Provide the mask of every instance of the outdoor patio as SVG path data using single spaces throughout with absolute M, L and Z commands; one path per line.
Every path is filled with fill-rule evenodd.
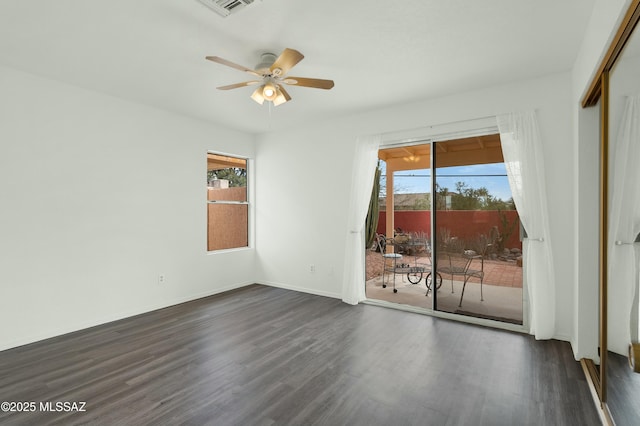
M 450 276 L 442 275 L 442 285 L 438 293 L 438 309 L 442 311 L 512 323 L 521 324 L 523 319 L 522 300 L 522 268 L 514 262 L 508 262 L 497 260 L 484 260 L 484 274 L 483 289 L 484 301 L 480 301 L 480 284 L 478 278 L 471 278 L 467 283 L 461 308 L 458 306 L 462 289 L 462 282 L 454 279 L 452 294 Z M 386 273 L 385 280 L 386 288 L 382 288 L 382 280 L 383 260 L 380 253 L 367 250 L 366 261 L 366 293 L 368 299 L 380 300 L 427 309 L 432 309 L 432 293 L 426 296 L 427 289 L 424 277 L 419 283 L 413 284 L 408 280 L 406 274 L 395 274 L 395 285 L 397 293 L 393 292 L 394 274 Z M 430 265 L 427 257 L 416 257 L 409 256 L 404 258 L 402 262 L 420 266 L 430 269 Z

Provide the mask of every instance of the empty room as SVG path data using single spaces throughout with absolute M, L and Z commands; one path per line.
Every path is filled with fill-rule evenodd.
M 158 425 L 360 425 L 634 425 L 640 423 L 640 291 L 640 172 L 636 172 L 640 149 L 640 0 L 444 1 L 174 0 L 135 1 L 7 0 L 0 2 L 0 419 L 2 425 Z

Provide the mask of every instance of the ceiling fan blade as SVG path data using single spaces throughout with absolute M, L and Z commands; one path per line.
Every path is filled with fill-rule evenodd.
M 325 89 L 327 90 L 333 88 L 334 84 L 333 80 L 316 79 L 312 78 L 294 77 L 287 77 L 286 79 L 282 80 L 282 82 L 289 85 L 293 85 L 307 87 Z
M 262 75 L 256 71 L 235 63 L 229 61 L 225 59 L 221 58 L 217 56 L 207 56 L 206 59 L 214 62 L 234 68 L 262 78 Z
M 291 68 L 301 61 L 305 57 L 299 51 L 292 49 L 286 48 L 276 60 L 270 68 L 271 73 L 277 76 L 282 76 L 286 74 Z
M 273 102 L 275 107 L 281 104 L 282 104 L 291 100 L 291 97 L 281 85 L 277 85 L 276 87 L 277 95 Z
M 217 87 L 217 89 L 222 90 L 228 90 L 242 87 L 254 85 L 259 84 L 262 82 L 260 81 L 248 81 L 246 82 L 245 82 L 234 84 L 223 86 Z

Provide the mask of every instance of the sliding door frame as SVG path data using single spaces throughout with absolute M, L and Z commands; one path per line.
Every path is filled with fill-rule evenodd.
M 476 136 L 480 136 L 499 133 L 495 115 L 474 119 L 448 123 L 437 126 L 430 126 L 384 134 L 379 150 L 398 147 L 430 144 L 431 196 L 430 205 L 431 211 L 430 220 L 431 234 L 430 239 L 432 250 L 432 269 L 436 271 L 437 261 L 435 254 L 437 241 L 435 233 L 436 225 L 435 211 L 436 201 L 436 186 L 435 172 L 436 144 L 450 140 Z M 522 309 L 523 313 L 522 324 L 514 324 L 466 316 L 437 310 L 437 292 L 434 292 L 430 311 L 425 311 L 418 308 L 398 307 L 399 309 L 422 313 L 437 317 L 456 320 L 462 322 L 527 334 L 529 333 L 529 303 L 526 279 L 523 279 Z M 365 302 L 375 304 L 370 298 Z

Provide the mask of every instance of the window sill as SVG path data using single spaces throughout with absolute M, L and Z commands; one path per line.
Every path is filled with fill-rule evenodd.
M 251 251 L 255 249 L 252 247 L 241 247 L 239 248 L 223 249 L 219 250 L 209 251 L 206 252 L 207 255 L 212 255 L 229 253 L 247 251 Z

